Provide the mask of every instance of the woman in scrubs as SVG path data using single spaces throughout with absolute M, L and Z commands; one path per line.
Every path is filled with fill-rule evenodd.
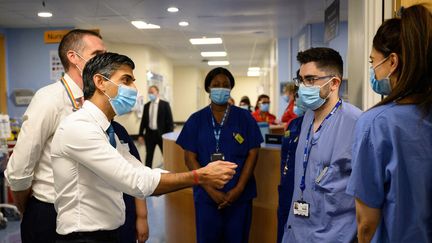
M 228 104 L 231 90 L 235 83 L 234 77 L 227 69 L 219 67 L 210 71 L 205 78 L 205 89 L 210 95 L 211 104 L 192 115 L 185 124 L 176 142 L 184 149 L 186 165 L 192 170 L 202 167 L 214 160 L 224 160 L 233 162 L 238 165 L 235 176 L 220 190 L 206 186 L 194 186 L 194 201 L 198 243 L 219 243 L 223 242 L 232 243 L 248 242 L 249 233 L 252 215 L 252 200 L 256 195 L 256 186 L 253 174 L 260 145 L 263 141 L 256 122 L 248 111 Z
M 378 30 L 373 41 L 373 48 L 370 55 L 371 63 L 371 83 L 373 91 L 387 96 L 374 107 L 362 115 L 356 125 L 353 149 L 353 166 L 347 192 L 355 197 L 359 242 L 432 242 L 432 113 L 432 15 L 424 6 L 416 5 L 402 10 L 400 19 L 396 18 L 385 21 Z

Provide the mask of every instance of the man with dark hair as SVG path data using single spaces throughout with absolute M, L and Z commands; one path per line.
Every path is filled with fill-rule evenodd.
M 95 55 L 107 51 L 99 34 L 86 30 L 74 29 L 64 36 L 59 46 L 59 55 L 66 72 L 60 81 L 42 88 L 37 91 L 23 117 L 23 122 L 16 146 L 8 163 L 5 175 L 10 185 L 16 205 L 23 216 L 21 224 L 21 237 L 23 243 L 46 243 L 55 242 L 56 213 L 54 206 L 55 195 L 50 153 L 54 133 L 61 120 L 75 110 L 79 109 L 83 94 L 82 90 L 83 84 L 81 73 L 87 60 Z
M 163 154 L 163 150 L 162 135 L 166 133 L 172 132 L 174 128 L 172 112 L 169 103 L 159 98 L 159 88 L 155 85 L 151 85 L 148 90 L 148 93 L 150 101 L 144 105 L 143 116 L 140 124 L 138 141 L 142 144 L 145 143 L 146 149 L 146 158 L 145 162 L 148 167 L 152 168 L 152 163 L 155 149 L 157 144 Z
M 125 217 L 124 205 L 121 196 L 123 192 L 142 199 L 151 195 L 158 195 L 196 185 L 206 185 L 218 188 L 223 187 L 233 176 L 237 166 L 231 162 L 217 161 L 199 169 L 183 173 L 162 173 L 158 170 L 153 170 L 143 165 L 129 153 L 129 149 L 123 144 L 115 134 L 111 122 L 116 115 L 120 115 L 130 112 L 136 101 L 137 91 L 135 87 L 133 74 L 134 64 L 130 58 L 114 53 L 103 53 L 94 57 L 86 64 L 83 74 L 85 101 L 82 108 L 64 119 L 60 124 L 52 140 L 51 154 L 56 195 L 55 206 L 58 213 L 57 222 L 58 243 L 69 242 L 117 242 L 118 228 L 123 224 Z
M 299 88 L 298 94 L 304 106 L 308 109 L 304 116 L 295 156 L 294 189 L 290 211 L 284 233 L 283 242 L 350 242 L 356 238 L 356 227 L 354 198 L 345 193 L 347 182 L 351 172 L 351 151 L 354 126 L 361 113 L 359 109 L 341 100 L 338 95 L 343 72 L 343 62 L 338 52 L 329 48 L 313 48 L 298 53 L 297 59 L 300 63 L 300 72 L 295 81 Z

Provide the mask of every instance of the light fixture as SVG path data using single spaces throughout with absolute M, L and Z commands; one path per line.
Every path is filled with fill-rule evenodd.
M 247 76 L 251 77 L 255 77 L 260 76 L 260 67 L 249 67 L 248 69 Z
M 177 12 L 180 10 L 176 7 L 172 6 L 168 8 L 167 7 L 167 11 L 173 13 Z
M 160 26 L 158 25 L 156 25 L 148 23 L 141 21 L 131 21 L 131 22 L 136 28 L 141 29 L 160 29 Z
M 222 43 L 222 39 L 220 38 L 208 38 L 204 37 L 202 38 L 191 38 L 190 40 L 191 44 L 196 45 L 213 44 L 220 44 Z
M 185 27 L 189 25 L 189 23 L 185 21 L 182 21 L 177 24 L 180 26 Z
M 230 64 L 229 61 L 208 61 L 208 65 L 211 66 L 225 66 Z
M 201 56 L 204 57 L 223 57 L 227 56 L 227 53 L 225 51 L 222 51 L 218 52 L 201 52 Z
M 45 1 L 42 1 L 42 5 L 43 7 L 42 11 L 38 12 L 38 14 L 37 14 L 39 17 L 46 18 L 52 17 L 54 15 L 51 12 L 46 9 Z

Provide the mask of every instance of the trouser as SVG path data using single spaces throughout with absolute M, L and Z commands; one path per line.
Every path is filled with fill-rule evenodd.
M 251 224 L 252 214 L 252 199 L 245 202 L 237 202 L 232 205 L 220 210 L 218 209 L 216 203 L 195 202 L 197 236 L 197 243 L 247 243 Z
M 54 243 L 56 239 L 56 218 L 57 214 L 54 207 L 54 204 L 43 202 L 39 200 L 34 197 L 31 197 L 28 202 L 22 219 L 21 226 L 21 237 L 22 243 Z
M 57 238 L 58 236 L 56 243 L 118 243 L 118 230 L 100 230 L 102 231 L 84 232 L 75 232 L 65 235 L 58 235 Z
M 146 149 L 146 160 L 145 162 L 146 166 L 152 168 L 152 163 L 154 155 L 154 153 L 156 145 L 158 145 L 162 153 L 163 149 L 162 138 L 158 131 L 159 130 L 156 130 L 146 129 L 145 136 L 144 134 Z

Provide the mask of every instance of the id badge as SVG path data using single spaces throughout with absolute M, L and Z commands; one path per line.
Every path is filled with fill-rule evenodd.
M 293 207 L 293 211 L 294 215 L 302 217 L 309 217 L 310 209 L 310 204 L 304 201 L 295 201 Z
M 224 155 L 221 153 L 214 153 L 211 155 L 210 162 L 211 162 L 219 160 L 225 160 Z

